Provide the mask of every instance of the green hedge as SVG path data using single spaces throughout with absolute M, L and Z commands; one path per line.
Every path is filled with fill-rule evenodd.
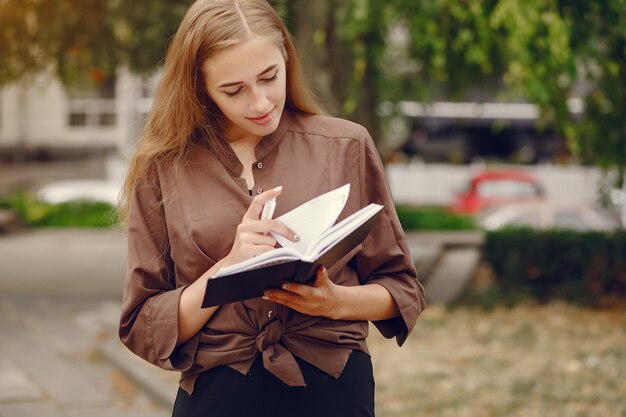
M 472 230 L 477 228 L 472 217 L 454 214 L 449 212 L 445 208 L 429 207 L 416 207 L 405 205 L 397 205 L 396 208 L 397 213 L 404 230 Z
M 112 227 L 117 224 L 117 213 L 114 207 L 108 204 L 100 202 L 80 201 L 57 204 L 51 204 L 40 201 L 30 193 L 23 191 L 19 191 L 2 198 L 0 202 L 0 208 L 6 208 L 16 212 L 22 222 L 28 226 L 39 227 L 94 227 L 103 228 Z
M 561 299 L 581 305 L 595 307 L 618 307 L 623 308 L 626 304 L 626 231 L 611 233 L 590 232 L 584 233 L 557 230 L 541 232 L 529 230 L 505 230 L 486 233 L 484 252 L 485 259 L 491 266 L 495 274 L 496 287 L 503 301 L 510 304 L 529 298 L 543 302 L 555 299 Z

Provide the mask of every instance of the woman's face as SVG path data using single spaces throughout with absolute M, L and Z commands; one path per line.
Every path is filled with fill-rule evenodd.
M 271 134 L 278 126 L 285 102 L 286 88 L 285 61 L 280 49 L 271 41 L 266 38 L 255 36 L 244 43 L 225 49 L 203 63 L 202 68 L 204 73 L 207 93 L 226 117 L 226 132 L 228 141 L 235 141 L 241 139 L 259 138 Z

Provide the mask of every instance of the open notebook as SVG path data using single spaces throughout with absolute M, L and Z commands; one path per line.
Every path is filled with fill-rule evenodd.
M 206 307 L 260 296 L 266 288 L 279 287 L 283 281 L 309 282 L 314 279 L 316 269 L 321 265 L 329 267 L 347 254 L 364 240 L 372 227 L 377 214 L 382 210 L 382 205 L 372 203 L 335 224 L 346 203 L 350 190 L 350 184 L 346 185 L 314 198 L 276 219 L 286 225 L 301 237 L 299 242 L 293 242 L 279 235 L 274 235 L 281 247 L 234 265 L 221 269 L 213 278 L 208 280 L 203 306 Z

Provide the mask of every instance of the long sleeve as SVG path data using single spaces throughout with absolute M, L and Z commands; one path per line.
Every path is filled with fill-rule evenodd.
M 401 315 L 395 318 L 374 322 L 375 325 L 383 335 L 388 338 L 396 336 L 398 345 L 402 345 L 413 328 L 418 316 L 426 307 L 424 289 L 417 279 L 414 264 L 410 255 L 406 238 L 399 221 L 384 173 L 384 168 L 371 138 L 365 129 L 363 129 L 362 158 L 363 163 L 359 166 L 360 178 L 364 178 L 360 192 L 361 198 L 361 207 L 373 202 L 384 205 L 384 212 L 364 242 L 361 252 L 356 256 L 355 266 L 362 283 L 371 284 L 376 283 L 386 288 L 397 304 Z
M 175 349 L 178 332 L 178 303 L 184 287 L 175 288 L 175 268 L 170 255 L 170 250 L 157 169 L 153 168 L 148 177 L 138 183 L 130 205 L 128 236 L 128 265 L 123 295 L 119 332 L 120 340 L 133 352 L 147 361 L 165 369 L 183 371 L 191 367 L 197 349 L 198 337 L 193 338 L 179 348 Z
M 216 156 L 207 147 L 197 146 L 181 166 L 157 162 L 136 187 L 130 206 L 128 237 L 128 267 L 124 291 L 119 333 L 120 339 L 134 353 L 159 367 L 181 371 L 181 387 L 191 394 L 197 375 L 206 370 L 224 364 L 245 375 L 258 354 L 269 355 L 275 375 L 290 375 L 293 382 L 298 373 L 266 352 L 276 352 L 284 348 L 334 377 L 340 376 L 352 349 L 367 352 L 367 327 L 364 322 L 332 320 L 300 314 L 257 298 L 222 305 L 200 331 L 185 343 L 177 347 L 179 302 L 183 290 L 226 255 L 232 247 L 236 229 L 253 198 L 248 194 L 246 181 L 240 177 L 242 166 L 236 155 L 227 148 L 224 155 Z M 266 190 L 282 184 L 284 191 L 277 202 L 276 218 L 314 197 L 346 183 L 353 184 L 345 210 L 346 215 L 372 202 L 385 204 L 385 210 L 361 246 L 362 250 L 351 258 L 347 256 L 328 270 L 331 277 L 339 285 L 379 284 L 387 289 L 399 307 L 401 316 L 373 323 L 388 338 L 396 337 L 399 345 L 405 341 L 424 305 L 424 291 L 418 281 L 384 176 L 384 170 L 369 134 L 363 127 L 345 120 L 285 111 L 276 131 L 257 144 L 254 152 L 258 162 L 253 165 L 255 190 Z

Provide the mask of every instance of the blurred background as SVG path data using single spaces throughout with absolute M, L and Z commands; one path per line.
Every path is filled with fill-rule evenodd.
M 370 340 L 377 377 L 377 411 L 379 416 L 626 416 L 626 75 L 626 0 L 583 1 L 565 0 L 387 0 L 271 0 L 291 30 L 310 84 L 330 113 L 365 125 L 376 142 L 421 281 L 425 284 L 430 305 L 402 350 L 373 331 Z M 168 43 L 191 2 L 183 0 L 0 0 L 0 312 L 0 416 L 35 415 L 166 415 L 176 386 L 176 377 L 143 366 L 119 346 L 115 331 L 126 261 L 125 233 L 116 226 L 115 205 L 135 141 L 149 110 Z M 56 373 L 70 368 L 95 384 L 57 384 Z M 55 349 L 37 349 L 32 346 L 51 344 Z M 38 359 L 55 366 L 36 366 Z

